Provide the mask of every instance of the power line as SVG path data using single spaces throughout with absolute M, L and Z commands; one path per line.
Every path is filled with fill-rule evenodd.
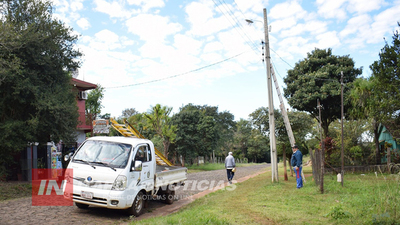
M 255 43 L 251 41 L 251 40 L 246 34 L 246 33 L 242 31 L 247 37 L 250 41 L 250 44 L 248 40 L 246 40 L 235 24 L 233 24 L 226 14 L 220 7 L 215 0 L 213 0 L 214 4 L 216 5 L 218 9 L 226 18 L 235 30 L 236 30 L 246 43 L 247 44 L 257 53 L 256 48 L 257 50 L 257 45 L 253 44 Z M 237 24 L 238 22 L 235 21 L 234 16 L 231 16 L 232 19 L 233 17 L 233 21 Z M 221 1 L 219 0 L 222 6 L 223 5 L 225 8 L 225 5 L 221 3 Z M 229 14 L 228 10 L 227 11 Z
M 270 48 L 279 58 L 293 69 L 294 67 L 282 58 L 276 51 L 271 48 Z
M 148 81 L 144 82 L 126 85 L 110 87 L 105 87 L 103 88 L 108 89 L 123 88 L 126 87 L 137 86 L 146 84 L 153 83 L 165 80 L 174 78 L 185 75 L 191 73 L 196 72 L 209 67 L 219 64 L 237 57 L 249 51 L 245 51 L 245 52 L 240 53 L 231 57 L 225 59 L 199 68 L 193 70 L 178 74 L 162 78 Z

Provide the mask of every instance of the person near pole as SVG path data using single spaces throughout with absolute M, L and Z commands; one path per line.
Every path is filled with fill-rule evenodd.
M 225 167 L 227 171 L 227 175 L 228 181 L 231 185 L 232 184 L 232 180 L 234 175 L 235 167 L 235 160 L 232 154 L 232 152 L 229 152 L 229 153 L 225 160 Z
M 291 164 L 296 174 L 297 188 L 298 189 L 302 188 L 303 186 L 302 175 L 301 177 L 302 169 L 302 159 L 303 155 L 302 154 L 299 150 L 297 145 L 293 145 L 295 146 L 292 146 L 293 153 L 291 159 Z

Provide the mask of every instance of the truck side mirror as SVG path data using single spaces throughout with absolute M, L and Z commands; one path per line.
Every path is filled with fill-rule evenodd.
M 137 161 L 133 161 L 132 164 L 132 171 L 142 171 L 142 161 L 136 160 Z
M 64 160 L 65 162 L 69 161 L 71 157 L 73 154 L 71 151 L 70 153 L 69 153 L 64 156 Z

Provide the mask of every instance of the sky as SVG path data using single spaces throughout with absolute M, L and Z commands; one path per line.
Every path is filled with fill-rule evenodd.
M 268 107 L 268 96 L 266 66 L 263 61 L 263 46 L 261 42 L 265 40 L 263 8 L 266 8 L 269 28 L 269 42 L 271 58 L 281 93 L 285 86 L 283 79 L 294 66 L 316 48 L 324 49 L 331 48 L 334 55 L 349 55 L 355 62 L 356 68 L 363 67 L 363 78 L 372 75 L 369 66 L 379 58 L 379 53 L 385 44 L 385 39 L 390 42 L 400 20 L 400 0 L 318 0 L 314 1 L 300 0 L 277 1 L 269 0 L 198 0 L 194 1 L 152 0 L 53 0 L 53 16 L 72 28 L 79 37 L 76 48 L 83 53 L 82 64 L 77 78 L 91 83 L 98 84 L 105 88 L 101 114 L 110 113 L 112 117 L 118 118 L 124 109 L 133 108 L 140 112 L 147 112 L 157 104 L 174 108 L 171 114 L 178 113 L 180 108 L 190 103 L 197 105 L 218 106 L 219 112 L 228 111 L 235 116 L 235 120 L 248 119 L 250 114 L 260 107 Z M 274 108 L 279 109 L 279 100 L 274 86 Z M 249 25 L 245 19 L 254 21 Z M 290 108 L 285 100 L 286 108 Z

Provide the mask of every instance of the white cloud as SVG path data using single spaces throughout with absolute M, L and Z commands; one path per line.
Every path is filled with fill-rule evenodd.
M 312 51 L 315 46 L 312 45 L 314 44 L 310 44 L 309 40 L 304 38 L 300 36 L 295 36 L 297 37 L 289 37 L 284 39 L 278 43 L 279 48 L 279 52 L 285 52 L 289 54 L 297 54 L 302 56 L 306 56 L 306 53 Z
M 108 14 L 111 18 L 128 18 L 130 17 L 132 13 L 136 12 L 137 11 L 133 11 L 131 12 L 127 10 L 122 2 L 113 1 L 110 3 L 104 0 L 95 0 L 94 2 L 96 6 L 95 9 L 97 11 Z
M 83 8 L 83 0 L 72 0 L 70 5 L 70 9 L 73 11 L 75 11 L 82 10 Z
M 340 36 L 343 38 L 347 37 L 347 36 L 368 30 L 370 30 L 370 25 L 369 25 L 372 21 L 371 17 L 368 15 L 367 14 L 363 14 L 352 18 L 347 21 L 347 24 L 345 28 L 340 32 Z M 362 39 L 366 38 L 361 36 Z
M 141 40 L 148 41 L 163 42 L 168 35 L 176 34 L 178 32 L 182 29 L 182 25 L 178 23 L 171 23 L 168 17 L 163 17 L 158 15 L 144 14 L 140 14 L 139 16 L 133 17 L 126 21 L 126 25 L 129 32 L 139 36 Z
M 206 36 L 211 35 L 228 28 L 232 26 L 228 19 L 222 15 L 222 14 L 218 9 L 213 3 L 212 1 L 205 1 L 207 2 L 201 1 L 203 2 L 192 2 L 188 4 L 185 8 L 186 15 L 186 20 L 191 24 L 191 28 L 189 32 L 190 34 L 198 36 Z M 217 11 L 221 16 L 215 17 Z
M 199 54 L 201 46 L 202 46 L 202 41 L 200 41 L 186 35 L 178 34 L 174 36 L 174 47 L 180 51 L 185 52 L 185 54 L 194 55 L 195 55 Z
M 263 8 L 268 5 L 268 1 L 266 0 L 235 0 L 235 2 L 240 10 L 244 12 L 245 13 L 249 11 L 257 12 L 258 13 L 262 13 Z
M 296 36 L 305 34 L 308 35 L 308 33 L 312 35 L 316 35 L 324 32 L 327 30 L 327 26 L 326 22 L 316 21 L 318 20 L 314 20 L 310 21 L 306 21 L 304 25 L 300 23 L 290 28 L 291 29 L 284 30 L 281 32 L 281 36 L 284 37 Z
M 293 0 L 292 1 L 283 3 L 277 4 L 272 8 L 268 16 L 269 17 L 275 19 L 282 19 L 287 18 L 294 17 L 297 19 L 305 18 L 307 15 L 307 13 L 301 6 L 297 1 Z
M 205 53 L 209 53 L 219 51 L 223 49 L 223 45 L 219 42 L 218 41 L 214 41 L 209 43 L 208 43 L 204 46 L 203 51 Z
M 347 16 L 347 14 L 345 8 L 345 2 L 348 0 L 318 0 L 316 1 L 318 8 L 318 14 L 325 18 L 336 18 L 340 20 L 344 20 Z M 365 2 L 361 3 L 364 4 L 364 3 Z
M 293 15 L 292 17 L 288 17 L 283 19 L 277 20 L 276 20 L 271 23 L 270 24 L 274 32 L 281 32 L 279 31 L 284 30 L 292 27 L 296 25 L 297 23 L 297 21 Z
M 343 41 L 348 44 L 351 49 L 359 49 L 364 47 L 368 44 L 383 43 L 383 38 L 392 33 L 397 26 L 397 21 L 393 20 L 400 14 L 400 2 L 397 2 L 397 6 L 396 3 L 389 8 L 372 17 L 368 14 L 362 14 L 354 17 L 348 20 L 346 27 L 338 35 L 345 40 Z
M 89 21 L 85 18 L 81 18 L 76 22 L 79 27 L 83 30 L 85 30 L 89 28 L 90 26 L 90 25 Z
M 155 8 L 160 8 L 165 6 L 165 4 L 163 0 L 127 0 L 130 5 L 133 5 L 142 6 L 143 12 L 148 12 L 150 9 Z
M 338 37 L 337 36 L 337 32 L 335 31 L 330 31 L 316 36 L 316 38 L 318 41 L 318 43 L 316 47 L 323 49 L 336 47 L 340 45 L 340 41 Z
M 367 0 L 369 1 L 361 0 L 349 0 L 349 4 L 347 8 L 349 12 L 355 12 L 359 14 L 361 14 L 376 10 L 378 10 L 382 7 L 381 6 L 385 4 L 384 0 Z
M 88 36 L 84 36 L 80 38 L 80 43 L 85 44 L 87 48 L 90 48 L 91 50 L 98 51 L 114 51 L 117 49 L 123 49 L 126 47 L 134 44 L 133 40 L 131 40 L 128 38 L 124 36 L 120 36 L 110 30 L 104 29 L 95 34 L 93 37 Z
M 394 30 L 398 28 L 397 24 L 400 13 L 400 1 L 397 1 L 392 7 L 385 10 L 374 17 L 374 21 L 371 26 L 372 34 L 374 34 L 369 37 L 368 38 L 367 43 L 378 43 L 382 41 L 383 37 L 388 34 L 392 35 Z
M 107 43 L 108 44 L 112 44 L 118 42 L 119 38 L 119 36 L 115 33 L 108 30 L 103 30 L 95 34 L 95 38 L 101 42 Z

